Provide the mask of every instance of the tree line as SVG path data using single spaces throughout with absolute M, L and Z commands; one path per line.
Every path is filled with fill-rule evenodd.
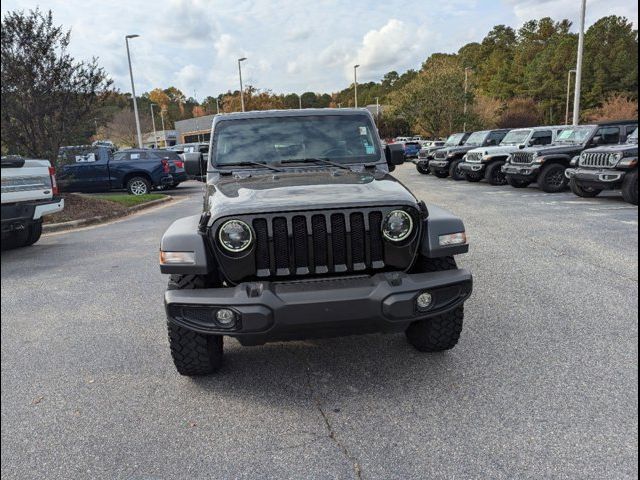
M 425 60 L 419 69 L 385 74 L 380 81 L 358 84 L 358 102 L 360 106 L 381 103 L 384 112 L 376 121 L 383 137 L 414 133 L 437 137 L 467 128 L 471 129 L 564 123 L 568 76 L 576 61 L 577 39 L 569 21 L 545 18 L 527 22 L 517 30 L 505 25 L 495 26 L 482 41 L 466 44 L 454 54 L 435 53 Z M 54 159 L 59 145 L 85 143 L 93 139 L 109 138 L 122 145 L 136 144 L 131 95 L 114 89 L 108 73 L 96 61 L 76 61 L 67 53 L 71 33 L 54 23 L 52 13 L 37 10 L 8 12 L 2 19 L 1 47 L 2 53 L 2 90 L 1 137 L 3 153 L 17 153 Z M 608 16 L 600 19 L 587 30 L 585 37 L 585 59 L 583 77 L 583 120 L 637 116 L 638 86 L 638 33 L 629 20 L 618 16 Z M 240 110 L 240 91 L 230 91 L 198 101 L 172 86 L 164 89 L 158 87 L 137 98 L 143 131 L 151 131 L 151 105 L 154 105 L 156 129 L 172 129 L 176 121 L 219 112 L 226 113 Z M 286 109 L 303 108 L 352 107 L 354 103 L 354 84 L 334 93 L 278 94 L 249 85 L 243 93 L 247 110 Z

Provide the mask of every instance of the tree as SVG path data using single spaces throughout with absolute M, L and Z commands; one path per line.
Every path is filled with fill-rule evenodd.
M 621 94 L 612 94 L 602 105 L 602 106 L 586 113 L 586 115 L 590 121 L 594 122 L 599 121 L 629 120 L 638 118 L 638 101 Z
M 96 137 L 98 139 L 110 140 L 120 147 L 137 147 L 137 133 L 135 117 L 134 111 L 128 107 L 117 112 L 105 126 L 99 128 Z M 146 116 L 140 116 L 141 132 L 150 132 L 153 128 L 150 117 Z
M 502 128 L 518 128 L 542 125 L 542 115 L 537 104 L 533 99 L 523 98 L 517 98 L 508 101 L 505 110 L 501 115 L 497 123 L 497 127 Z
M 103 69 L 99 67 L 95 58 L 88 62 L 77 61 L 67 52 L 71 35 L 60 26 L 54 25 L 51 10 L 46 14 L 37 9 L 27 13 L 15 11 L 6 13 L 2 21 L 1 40 L 1 137 L 3 150 L 51 160 L 56 159 L 59 147 L 66 143 L 84 143 L 94 131 L 94 119 L 100 114 L 99 110 L 108 96 L 108 89 L 112 82 Z

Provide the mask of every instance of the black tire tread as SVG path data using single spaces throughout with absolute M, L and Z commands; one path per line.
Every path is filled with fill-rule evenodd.
M 505 176 L 501 175 L 501 181 L 497 181 L 496 173 L 497 174 L 501 173 L 501 170 L 504 165 L 504 161 L 496 161 L 489 165 L 486 170 L 485 174 L 485 178 L 489 184 L 496 186 L 502 186 L 507 184 Z
M 638 171 L 633 172 L 626 175 L 623 181 L 622 190 L 623 199 L 628 203 L 635 205 L 638 205 Z
M 463 328 L 464 314 L 464 306 L 460 306 L 448 313 L 426 320 L 412 323 L 405 332 L 408 342 L 420 352 L 441 352 L 451 349 L 457 345 Z
M 526 188 L 530 186 L 532 182 L 527 180 L 523 180 L 515 178 L 509 175 L 506 175 L 507 184 L 515 188 L 521 189 L 522 188 Z
M 569 185 L 572 192 L 576 195 L 583 198 L 594 198 L 598 196 L 604 190 L 598 189 L 586 189 L 577 183 L 575 179 L 571 179 Z
M 553 187 L 547 184 L 545 180 L 550 171 L 554 169 L 565 169 L 564 165 L 557 163 L 552 163 L 547 165 L 540 171 L 537 183 L 541 190 L 547 193 L 557 193 L 561 192 L 566 188 L 568 181 L 565 179 L 561 187 Z

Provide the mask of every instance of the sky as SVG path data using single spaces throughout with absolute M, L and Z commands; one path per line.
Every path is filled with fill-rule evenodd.
M 89 0 L 2 0 L 2 11 L 34 9 L 52 10 L 55 22 L 72 30 L 71 53 L 78 59 L 97 58 L 113 79 L 116 87 L 124 92 L 130 91 L 124 36 L 128 34 L 140 34 L 130 43 L 137 94 L 159 87 L 177 86 L 187 96 L 201 100 L 208 96 L 238 89 L 238 57 L 248 57 L 242 67 L 245 84 L 279 93 L 332 92 L 346 88 L 353 80 L 353 65 L 359 64 L 358 82 L 379 81 L 384 73 L 395 70 L 401 73 L 411 68 L 417 69 L 430 54 L 437 52 L 455 53 L 465 43 L 481 40 L 495 24 L 505 24 L 516 28 L 528 20 L 550 16 L 557 20 L 566 18 L 574 22 L 574 31 L 579 21 L 580 0 L 218 0 L 111 0 L 98 2 Z M 587 0 L 587 26 L 606 15 L 621 15 L 638 24 L 638 4 L 630 0 Z

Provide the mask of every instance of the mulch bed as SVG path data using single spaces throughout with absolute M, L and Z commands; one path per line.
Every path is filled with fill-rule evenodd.
M 63 211 L 43 217 L 45 222 L 50 224 L 82 219 L 113 214 L 123 214 L 127 209 L 127 207 L 119 203 L 103 199 L 94 198 L 90 196 L 70 193 L 61 195 L 65 202 Z

